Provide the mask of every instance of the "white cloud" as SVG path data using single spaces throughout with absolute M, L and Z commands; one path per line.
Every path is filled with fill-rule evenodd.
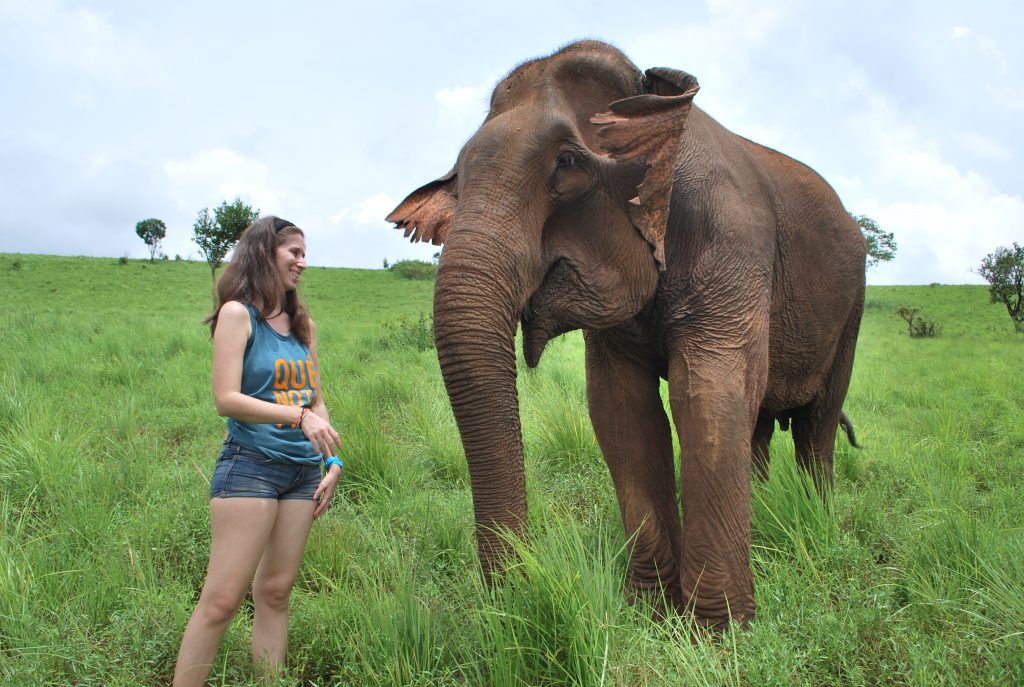
M 429 260 L 439 248 L 430 244 L 412 243 L 384 219 L 398 203 L 387 194 L 382 192 L 375 194 L 340 211 L 328 219 L 334 228 L 320 232 L 316 239 L 316 257 L 312 260 L 322 260 L 329 264 L 343 264 L 347 266 L 365 268 L 379 268 L 384 258 L 392 262 L 404 259 Z
M 32 2 L 15 2 L 0 2 L 0 42 L 5 46 L 4 50 L 25 59 L 105 78 L 137 81 L 141 78 L 148 80 L 158 78 L 159 72 L 155 65 L 155 55 L 141 42 L 129 34 L 119 32 L 99 13 L 84 8 L 67 8 L 60 0 L 36 0 Z M 83 98 L 82 94 L 73 94 L 73 98 Z
M 378 193 L 350 207 L 344 209 L 329 218 L 332 224 L 353 223 L 364 225 L 378 225 L 385 224 L 384 218 L 396 207 L 397 202 L 385 193 Z
M 490 76 L 477 86 L 462 86 L 441 88 L 434 93 L 434 99 L 437 106 L 438 123 L 443 129 L 452 133 L 453 139 L 458 140 L 477 127 L 488 111 L 491 92 L 498 78 L 497 76 Z
M 975 155 L 982 158 L 989 159 L 1006 159 L 1010 157 L 1009 151 L 1002 145 L 975 131 L 968 131 L 960 135 L 960 140 L 964 147 Z
M 456 111 L 472 108 L 476 111 L 487 104 L 491 88 L 490 84 L 471 87 L 457 87 L 443 88 L 435 92 L 435 100 L 442 109 Z
M 958 283 L 982 283 L 973 273 L 983 256 L 999 245 L 1007 245 L 1017 237 L 1024 226 L 1024 199 L 1002 193 L 988 180 L 972 172 L 961 172 L 934 153 L 919 150 L 892 150 L 879 162 L 873 188 L 889 187 L 886 198 L 860 198 L 856 203 L 857 213 L 870 215 L 884 229 L 894 233 L 898 246 L 897 255 L 892 264 L 870 276 L 872 283 L 929 283 L 935 281 Z
M 243 156 L 227 148 L 222 147 L 200 152 L 188 159 L 165 162 L 163 168 L 170 191 L 179 207 L 191 212 L 196 208 L 216 206 L 223 200 L 231 201 L 237 196 L 266 212 L 275 212 L 283 206 L 283 192 L 271 183 L 268 167 L 259 160 Z
M 865 89 L 859 101 L 863 107 L 850 112 L 846 122 L 837 123 L 848 145 L 864 152 L 852 165 L 860 169 L 856 178 L 838 177 L 832 179 L 850 210 L 873 217 L 885 231 L 893 232 L 899 248 L 894 261 L 869 274 L 871 283 L 929 283 L 934 281 L 960 283 L 982 283 L 973 273 L 982 257 L 999 245 L 1009 244 L 1024 226 L 1024 198 L 1004 192 L 992 179 L 954 162 L 957 142 L 969 149 L 976 159 L 1005 157 L 1008 151 L 981 135 L 970 131 L 947 140 L 929 138 L 919 123 L 895 108 L 879 93 Z

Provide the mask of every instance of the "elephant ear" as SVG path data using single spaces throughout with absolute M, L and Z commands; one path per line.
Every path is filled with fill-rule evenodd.
M 630 200 L 629 212 L 631 220 L 651 246 L 659 271 L 665 271 L 664 241 L 679 145 L 694 96 L 700 87 L 692 75 L 676 70 L 655 68 L 646 70 L 644 84 L 648 93 L 612 102 L 609 111 L 593 117 L 590 121 L 596 125 L 599 145 L 615 159 L 641 159 L 649 166 L 644 179 L 638 187 L 638 196 Z
M 404 237 L 410 237 L 411 242 L 430 242 L 435 245 L 442 244 L 452 220 L 457 200 L 454 191 L 456 173 L 454 169 L 443 176 L 417 189 L 410 194 L 386 217 L 386 221 L 394 223 L 398 229 L 404 229 Z

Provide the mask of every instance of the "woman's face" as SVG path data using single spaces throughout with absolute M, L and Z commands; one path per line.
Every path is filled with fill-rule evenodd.
M 276 264 L 281 280 L 285 287 L 286 291 L 294 290 L 297 286 L 302 273 L 306 268 L 304 235 L 293 233 L 288 235 L 281 241 L 276 250 Z

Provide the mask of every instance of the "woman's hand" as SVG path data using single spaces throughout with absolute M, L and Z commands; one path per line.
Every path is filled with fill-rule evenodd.
M 336 465 L 331 465 L 314 493 L 313 498 L 316 505 L 313 515 L 314 520 L 320 517 L 327 509 L 335 491 L 341 474 L 341 469 Z
M 304 434 L 311 442 L 314 450 L 325 458 L 339 454 L 341 449 L 341 442 L 338 434 L 329 422 L 312 410 L 303 416 L 300 427 Z

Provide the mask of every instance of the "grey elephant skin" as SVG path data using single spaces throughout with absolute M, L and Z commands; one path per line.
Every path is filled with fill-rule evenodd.
M 485 121 L 460 151 L 452 171 L 412 192 L 387 218 L 414 240 L 442 244 L 434 297 L 435 342 L 444 380 L 469 464 L 480 564 L 487 578 L 500 573 L 508 549 L 501 531 L 523 532 L 527 510 L 521 429 L 516 388 L 515 333 L 521 324 L 526 363 L 536 366 L 549 339 L 577 328 L 584 331 L 588 405 L 593 427 L 616 489 L 625 531 L 632 539 L 628 578 L 629 593 L 660 596 L 712 628 L 755 617 L 754 588 L 750 565 L 750 507 L 753 457 L 766 452 L 775 417 L 790 417 L 798 460 L 824 490 L 831 484 L 834 441 L 851 373 L 864 296 L 865 240 L 832 189 L 810 167 L 732 133 L 693 104 L 698 81 L 686 72 L 661 67 L 642 72 L 615 47 L 585 40 L 518 66 L 495 87 Z M 661 378 L 668 381 L 671 413 L 681 445 L 679 485 L 675 477 L 670 425 L 659 392 Z

